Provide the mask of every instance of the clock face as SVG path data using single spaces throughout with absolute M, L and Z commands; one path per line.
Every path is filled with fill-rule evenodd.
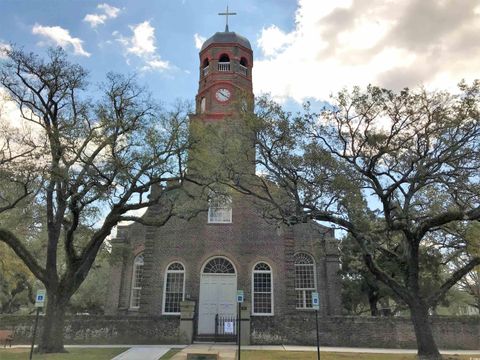
M 229 100 L 231 96 L 231 92 L 227 89 L 223 88 L 221 88 L 217 90 L 215 94 L 216 99 L 221 102 L 225 102 Z

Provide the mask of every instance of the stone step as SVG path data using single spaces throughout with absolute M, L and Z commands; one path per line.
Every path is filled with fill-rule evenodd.
M 236 351 L 232 349 L 226 348 L 222 349 L 214 348 L 214 346 L 204 345 L 191 345 L 173 356 L 172 360 L 236 360 Z

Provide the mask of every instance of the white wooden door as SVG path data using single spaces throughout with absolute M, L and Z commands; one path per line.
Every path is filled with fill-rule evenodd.
M 236 274 L 202 274 L 201 277 L 199 303 L 199 315 L 198 334 L 213 334 L 215 331 L 215 314 L 236 316 Z

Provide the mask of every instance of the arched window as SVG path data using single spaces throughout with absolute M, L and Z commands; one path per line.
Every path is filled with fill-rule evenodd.
M 316 292 L 316 287 L 315 264 L 313 258 L 309 255 L 305 253 L 298 253 L 294 255 L 295 267 L 295 281 L 296 303 L 296 308 L 301 309 L 307 309 L 312 308 L 312 292 Z
M 240 65 L 239 70 L 243 75 L 247 76 L 248 74 L 248 63 L 246 58 L 244 57 L 243 56 L 240 60 Z
M 203 270 L 203 273 L 208 273 L 213 274 L 217 273 L 228 274 L 235 274 L 235 269 L 230 261 L 226 259 L 221 257 L 217 257 L 210 260 L 205 266 Z
M 206 76 L 208 74 L 209 66 L 209 61 L 207 57 L 203 62 L 202 71 L 203 71 L 203 75 Z
M 232 201 L 230 196 L 226 195 L 218 195 L 214 194 L 209 201 L 208 219 L 208 223 L 232 223 Z
M 226 54 L 222 54 L 219 59 L 219 62 L 230 62 L 229 56 Z
M 143 273 L 144 259 L 143 254 L 138 254 L 134 260 L 133 267 L 132 278 L 131 291 L 130 308 L 134 309 L 138 309 L 140 305 L 141 290 L 142 284 Z
M 221 71 L 230 71 L 230 59 L 228 55 L 226 54 L 222 54 L 219 59 L 218 64 L 218 70 Z
M 183 265 L 178 262 L 174 262 L 167 267 L 165 278 L 164 294 L 163 313 L 166 314 L 173 314 L 177 315 L 180 314 L 180 302 L 184 300 L 185 269 Z
M 272 272 L 270 266 L 264 262 L 260 262 L 255 265 L 253 269 L 252 290 L 252 301 L 253 315 L 273 315 L 273 302 L 272 279 Z
M 206 98 L 204 97 L 201 98 L 200 107 L 200 112 L 203 113 L 205 112 L 206 106 Z

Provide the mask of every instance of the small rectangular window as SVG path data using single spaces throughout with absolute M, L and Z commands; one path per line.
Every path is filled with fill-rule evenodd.
M 232 202 L 230 196 L 217 196 L 209 201 L 208 219 L 208 223 L 232 223 Z

